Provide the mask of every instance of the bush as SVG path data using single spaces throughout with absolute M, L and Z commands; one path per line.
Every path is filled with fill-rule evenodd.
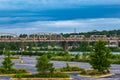
M 63 67 L 65 68 L 60 68 L 60 71 L 64 72 L 68 71 L 66 72 L 71 71 L 83 71 L 85 69 L 75 66 L 70 66 L 69 68 Z
M 17 56 L 12 56 L 9 58 L 14 59 L 19 59 L 19 57 Z
M 56 55 L 59 56 L 65 56 L 70 54 L 67 52 L 57 52 Z
M 15 69 L 7 70 L 3 68 L 0 68 L 0 74 L 17 74 L 15 73 L 19 74 L 22 73 L 26 73 L 28 72 L 24 69 Z
M 99 70 L 85 70 L 83 71 L 79 74 L 86 75 L 100 75 L 104 73 L 98 71 Z M 107 72 L 105 73 L 104 74 L 108 73 Z
M 70 76 L 68 74 L 64 73 L 51 73 L 53 74 L 47 73 L 41 73 L 37 74 L 32 74 L 30 75 L 18 74 L 12 77 L 17 78 L 69 78 Z
M 61 71 L 61 72 L 65 72 L 74 71 L 83 71 L 85 69 L 75 66 L 69 66 L 68 62 L 67 64 L 66 62 L 66 67 L 61 68 L 57 69 Z
M 120 60 L 118 59 L 113 59 L 115 60 L 111 59 L 110 60 L 112 64 L 120 64 Z

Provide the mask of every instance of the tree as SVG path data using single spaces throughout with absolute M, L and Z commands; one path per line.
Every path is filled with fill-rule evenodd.
M 88 55 L 87 52 L 83 52 L 82 54 L 82 58 L 85 59 L 86 59 Z
M 48 55 L 44 55 L 42 56 L 37 58 L 37 62 L 36 66 L 37 70 L 39 73 L 43 73 L 47 71 L 53 72 L 53 64 L 49 62 L 49 60 L 47 56 Z
M 89 50 L 89 43 L 90 42 L 84 41 L 82 42 L 81 42 L 79 46 L 80 46 L 80 50 L 84 52 Z
M 80 54 L 79 53 L 75 55 L 75 60 L 78 61 L 79 61 L 80 57 Z
M 100 40 L 96 42 L 93 48 L 93 51 L 90 56 L 90 63 L 92 66 L 92 68 L 98 70 L 100 72 L 104 73 L 105 72 L 109 72 L 108 68 L 109 68 L 111 64 L 112 63 L 108 60 L 110 55 L 110 51 L 106 46 L 105 48 L 106 43 L 103 41 Z
M 12 69 L 12 67 L 14 64 L 11 60 L 10 56 L 12 55 L 8 52 L 6 52 L 4 60 L 2 63 L 2 66 L 1 66 L 4 70 L 11 71 Z

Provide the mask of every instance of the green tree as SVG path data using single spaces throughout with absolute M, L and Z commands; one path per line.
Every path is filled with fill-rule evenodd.
M 82 54 L 82 58 L 85 59 L 87 58 L 88 54 L 87 52 L 83 52 Z
M 37 70 L 39 73 L 43 73 L 47 71 L 53 72 L 53 63 L 50 63 L 49 59 L 48 59 L 47 55 L 43 55 L 43 56 L 37 58 L 37 62 L 36 66 Z
M 78 61 L 80 60 L 80 54 L 78 52 L 75 56 L 75 60 Z
M 11 55 L 10 52 L 6 52 L 4 60 L 2 63 L 2 66 L 1 67 L 6 70 L 8 71 L 12 70 L 12 66 L 15 64 L 11 61 L 11 57 L 10 59 Z
M 84 52 L 87 51 L 88 51 L 89 47 L 89 42 L 85 41 L 84 41 L 82 42 L 81 42 L 79 46 L 80 46 L 80 50 Z
M 100 72 L 104 73 L 105 72 L 109 72 L 108 68 L 109 68 L 111 64 L 112 63 L 108 60 L 110 55 L 110 51 L 106 46 L 105 48 L 106 43 L 103 41 L 100 40 L 96 42 L 93 48 L 93 51 L 90 56 L 90 63 L 92 66 L 92 68 L 98 70 Z

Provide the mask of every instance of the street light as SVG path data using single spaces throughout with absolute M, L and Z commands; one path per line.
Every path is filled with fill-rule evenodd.
M 22 57 L 22 52 L 20 47 L 20 56 L 21 54 L 20 62 L 21 64 L 25 62 L 23 60 Z
M 3 56 L 5 56 L 5 47 L 3 50 Z

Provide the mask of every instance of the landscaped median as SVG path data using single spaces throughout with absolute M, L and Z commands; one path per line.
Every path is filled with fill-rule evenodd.
M 24 69 L 12 69 L 8 71 L 4 69 L 0 68 L 0 76 L 13 76 L 17 74 L 32 74 L 30 72 Z
M 71 80 L 70 76 L 68 74 L 64 73 L 51 73 L 53 74 L 49 73 L 41 73 L 37 74 L 33 74 L 29 75 L 18 74 L 14 76 L 12 76 L 14 77 L 10 79 L 12 80 Z
M 11 80 L 71 80 L 70 75 L 66 73 L 56 72 L 54 66 L 53 68 L 53 63 L 50 63 L 50 62 L 47 55 L 42 55 L 44 56 L 41 56 L 37 58 L 36 57 L 37 61 L 36 67 L 38 72 L 37 74 L 17 74 L 12 77 Z
M 11 78 L 11 80 L 72 80 L 72 78 Z
M 90 67 L 94 70 L 85 70 L 80 73 L 80 76 L 88 77 L 95 78 L 99 78 L 106 77 L 114 75 L 115 74 L 111 74 L 109 70 L 109 69 L 111 65 L 111 61 L 109 59 L 111 55 L 109 48 L 105 46 L 107 43 L 101 40 L 97 41 L 93 47 L 93 51 L 90 55 L 90 59 L 89 62 L 92 67 Z
M 77 72 L 81 73 L 79 72 L 84 71 L 84 69 L 80 67 L 73 65 L 75 66 L 71 66 L 67 63 L 66 62 L 66 67 L 56 69 L 55 71 L 57 72 L 66 73 L 79 73 Z
M 77 76 L 79 76 L 91 78 L 101 78 L 108 77 L 116 74 L 110 73 L 102 73 L 96 70 L 87 70 L 82 72 L 81 71 L 80 75 Z
M 115 75 L 111 73 L 107 74 L 97 75 L 77 75 L 79 76 L 91 78 L 102 78 L 107 77 Z

